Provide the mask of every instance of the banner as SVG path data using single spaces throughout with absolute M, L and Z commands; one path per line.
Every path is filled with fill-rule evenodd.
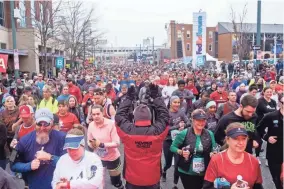
M 197 56 L 196 61 L 196 65 L 197 67 L 204 66 L 206 61 L 206 55 L 200 55 L 202 56 Z
M 7 67 L 8 55 L 4 54 L 0 54 L 0 72 L 2 73 L 6 73 Z
M 64 67 L 64 58 L 62 57 L 57 57 L 55 61 L 56 61 L 56 68 L 61 69 Z
M 195 59 L 197 63 L 197 57 L 201 55 L 206 55 L 206 12 L 199 12 L 197 13 L 193 13 L 193 42 L 192 51 L 193 59 Z

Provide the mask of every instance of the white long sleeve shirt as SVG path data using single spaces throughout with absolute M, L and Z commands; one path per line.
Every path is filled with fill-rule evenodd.
M 85 154 L 82 160 L 78 163 L 73 161 L 68 154 L 68 153 L 60 157 L 60 158 L 57 163 L 56 168 L 54 172 L 52 183 L 52 188 L 54 189 L 56 188 L 56 184 L 61 181 L 59 180 L 62 178 L 66 178 L 69 182 L 70 180 L 70 188 L 73 189 L 102 189 L 103 187 L 103 167 L 100 159 L 96 154 L 86 151 L 85 150 Z

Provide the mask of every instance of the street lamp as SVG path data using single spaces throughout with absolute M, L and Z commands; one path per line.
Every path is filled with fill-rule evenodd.
M 261 45 L 261 0 L 258 0 L 257 7 L 257 38 L 256 45 L 259 46 Z M 260 60 L 256 60 L 257 66 L 257 68 L 260 63 Z
M 273 37 L 274 41 L 274 63 L 275 65 L 277 60 L 276 59 L 276 50 L 277 40 L 277 36 L 275 36 Z

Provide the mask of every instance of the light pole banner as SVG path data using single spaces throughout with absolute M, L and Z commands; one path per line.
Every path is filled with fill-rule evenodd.
M 56 68 L 61 69 L 64 67 L 64 58 L 62 57 L 57 57 L 56 60 Z
M 201 55 L 206 55 L 206 12 L 199 12 L 197 13 L 193 13 L 193 40 L 192 51 L 193 59 L 197 61 L 201 59 L 200 58 L 196 58 Z M 196 65 L 198 64 L 196 61 Z
M 0 72 L 2 73 L 6 73 L 7 67 L 8 55 L 4 54 L 0 54 Z

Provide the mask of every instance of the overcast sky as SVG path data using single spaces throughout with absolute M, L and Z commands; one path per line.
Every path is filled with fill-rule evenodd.
M 135 0 L 95 0 L 96 14 L 100 19 L 98 27 L 106 32 L 105 37 L 108 41 L 108 46 L 125 46 L 130 47 L 141 44 L 144 38 L 155 36 L 155 44 L 160 45 L 165 42 L 167 38 L 165 28 L 164 30 L 165 23 L 169 23 L 170 20 L 175 20 L 180 23 L 192 23 L 192 13 L 197 12 L 201 9 L 207 12 L 207 26 L 216 26 L 219 21 L 230 21 L 230 8 L 231 6 L 240 14 L 245 4 L 248 3 L 248 13 L 246 21 L 252 23 L 256 23 L 257 15 L 257 0 L 185 0 L 145 0 L 141 1 Z M 284 24 L 284 0 L 262 0 L 262 23 L 272 23 Z

